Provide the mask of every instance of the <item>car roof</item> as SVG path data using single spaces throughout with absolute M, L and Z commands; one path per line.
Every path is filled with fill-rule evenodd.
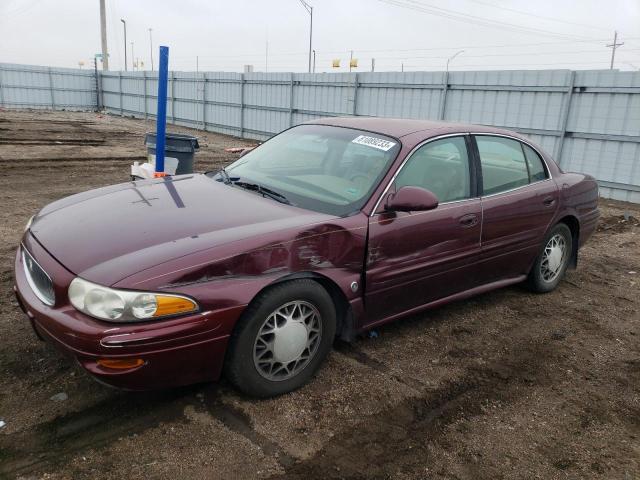
M 408 119 L 373 117 L 329 117 L 306 122 L 306 124 L 314 124 L 336 126 L 364 130 L 394 137 L 399 138 L 406 136 L 413 133 L 424 132 L 424 138 L 451 133 L 464 133 L 468 132 L 485 133 L 496 133 L 520 137 L 518 134 L 512 131 L 487 126 L 439 121 Z

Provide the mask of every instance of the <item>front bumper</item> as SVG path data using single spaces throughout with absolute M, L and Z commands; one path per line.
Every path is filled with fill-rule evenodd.
M 28 317 L 37 335 L 77 361 L 80 365 L 101 382 L 120 388 L 138 390 L 172 387 L 219 379 L 230 332 L 244 307 L 235 307 L 212 311 L 206 311 L 177 318 L 133 324 L 118 324 L 99 321 L 78 311 L 68 302 L 66 290 L 74 275 L 57 262 L 31 235 L 27 234 L 16 255 L 14 272 L 15 276 L 14 290 L 19 304 Z M 22 264 L 21 248 L 26 248 L 53 280 L 56 294 L 56 303 L 50 307 L 41 302 L 33 292 L 27 281 Z M 100 359 L 127 359 L 140 358 L 145 362 L 140 366 L 124 370 L 106 368 L 96 363 Z

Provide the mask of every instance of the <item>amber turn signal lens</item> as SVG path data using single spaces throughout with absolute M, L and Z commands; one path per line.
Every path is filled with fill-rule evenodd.
M 112 369 L 129 369 L 139 367 L 145 363 L 143 359 L 137 358 L 135 359 L 99 359 L 97 362 L 101 367 Z
M 192 301 L 183 297 L 179 297 L 156 295 L 157 309 L 153 316 L 154 317 L 161 317 L 163 316 L 181 314 L 196 311 L 198 306 Z

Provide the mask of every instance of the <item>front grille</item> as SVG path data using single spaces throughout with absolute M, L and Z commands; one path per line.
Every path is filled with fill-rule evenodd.
M 22 249 L 22 258 L 25 274 L 28 282 L 35 295 L 44 303 L 50 306 L 54 305 L 55 301 L 55 295 L 52 281 L 48 275 L 23 246 Z

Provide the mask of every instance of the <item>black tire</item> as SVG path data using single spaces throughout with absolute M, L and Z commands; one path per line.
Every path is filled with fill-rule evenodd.
M 527 283 L 530 289 L 535 292 L 542 293 L 546 293 L 554 290 L 563 278 L 568 267 L 573 254 L 573 244 L 571 231 L 565 223 L 559 223 L 552 228 L 545 237 L 539 253 L 533 266 L 529 274 Z M 545 250 L 551 239 L 557 235 L 561 235 L 564 240 L 566 249 L 562 261 L 561 265 L 555 277 L 549 280 L 545 280 L 542 266 L 544 259 Z
M 334 303 L 326 290 L 317 282 L 307 279 L 300 279 L 277 284 L 258 295 L 251 303 L 238 322 L 229 341 L 224 369 L 225 376 L 233 385 L 246 394 L 257 397 L 273 397 L 289 392 L 301 387 L 312 378 L 326 357 L 333 344 L 336 330 L 336 315 Z M 313 305 L 319 314 L 320 336 L 317 347 L 305 366 L 291 377 L 283 380 L 271 380 L 262 375 L 254 362 L 254 350 L 257 338 L 265 322 L 272 313 L 286 304 L 297 301 L 301 301 Z

